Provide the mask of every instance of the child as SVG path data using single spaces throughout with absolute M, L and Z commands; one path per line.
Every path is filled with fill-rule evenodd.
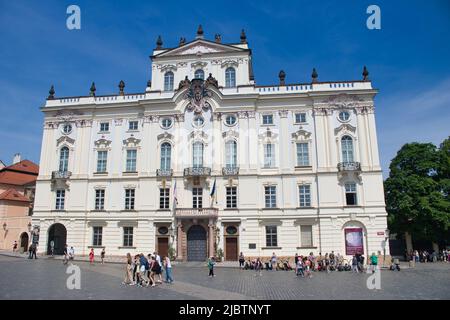
M 92 247 L 91 250 L 89 254 L 89 259 L 91 266 L 94 262 L 94 250 Z
M 215 264 L 214 257 L 212 257 L 208 260 L 209 276 L 210 277 L 215 277 L 214 272 L 214 266 Z
M 312 278 L 311 269 L 311 261 L 308 259 L 307 258 L 305 262 L 306 270 L 306 275 L 310 278 Z
M 303 265 L 303 261 L 300 257 L 297 264 L 297 275 L 296 273 L 297 277 L 300 273 L 301 277 L 304 277 Z

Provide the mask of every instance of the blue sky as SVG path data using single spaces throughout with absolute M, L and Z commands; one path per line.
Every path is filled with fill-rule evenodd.
M 366 1 L 362 0 L 330 1 L 194 1 L 188 2 L 162 1 L 12 1 L 0 0 L 0 34 L 2 42 L 0 49 L 0 159 L 9 164 L 15 152 L 20 152 L 24 157 L 39 163 L 43 118 L 39 109 L 45 102 L 50 85 L 54 83 L 57 96 L 87 95 L 91 82 L 95 81 L 98 95 L 117 92 L 117 84 L 122 78 L 126 83 L 126 92 L 142 92 L 150 75 L 150 56 L 158 34 L 162 36 L 165 47 L 176 46 L 181 35 L 189 41 L 194 38 L 198 24 L 202 24 L 207 39 L 213 39 L 215 33 L 221 33 L 223 42 L 238 42 L 241 28 L 245 29 L 253 55 L 256 84 L 273 84 L 278 82 L 277 76 L 280 69 L 286 71 L 286 82 L 309 82 L 312 68 L 317 67 L 320 81 L 349 80 L 361 79 L 362 65 L 367 65 L 373 85 L 380 90 L 376 100 L 376 117 L 381 160 L 386 177 L 389 163 L 403 144 L 412 141 L 439 143 L 450 134 L 450 2 L 446 0 L 420 1 Z M 367 30 L 366 25 L 366 9 L 371 3 L 381 7 L 381 30 Z M 66 8 L 74 3 L 81 8 L 81 30 L 67 30 L 66 25 Z

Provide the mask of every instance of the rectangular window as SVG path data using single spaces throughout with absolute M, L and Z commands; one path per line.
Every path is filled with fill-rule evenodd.
M 126 172 L 136 172 L 136 164 L 137 150 L 127 150 L 126 165 Z
M 276 206 L 276 186 L 266 186 L 265 189 L 265 207 L 268 208 L 275 208 Z
M 125 192 L 125 210 L 134 210 L 135 204 L 135 189 L 126 189 Z
M 103 189 L 99 189 L 95 190 L 95 210 L 104 210 L 105 191 L 104 189 Z
M 274 144 L 265 144 L 264 147 L 264 167 L 266 168 L 270 168 L 275 166 L 275 150 L 274 152 L 275 147 Z
M 123 230 L 123 246 L 126 247 L 132 247 L 133 245 L 133 227 L 124 227 Z
M 273 123 L 273 115 L 264 115 L 262 116 L 263 124 L 264 125 L 272 125 Z
M 357 197 L 356 184 L 354 183 L 347 183 L 346 185 L 345 183 L 346 199 L 346 205 L 350 206 L 351 205 L 357 205 Z
M 301 123 L 306 123 L 306 113 L 296 113 L 295 116 L 295 122 L 296 124 Z
M 313 246 L 312 235 L 312 226 L 310 225 L 301 225 L 300 229 L 301 235 L 301 247 L 311 247 Z
M 102 231 L 103 227 L 93 227 L 93 246 L 102 246 Z
M 297 150 L 297 166 L 308 166 L 310 165 L 309 160 L 309 154 L 308 143 L 298 143 L 296 144 Z
M 202 201 L 203 189 L 201 188 L 194 188 L 192 189 L 193 201 L 193 208 L 202 208 Z
M 129 121 L 129 130 L 138 130 L 138 121 Z
M 299 206 L 302 207 L 310 207 L 311 205 L 311 196 L 310 185 L 299 185 Z
M 100 132 L 109 132 L 109 122 L 103 122 L 101 123 L 100 124 Z
M 103 173 L 107 171 L 107 151 L 98 151 L 97 154 L 97 172 L 99 173 Z
M 65 190 L 56 190 L 56 204 L 55 209 L 58 210 L 64 210 L 65 202 Z
M 237 187 L 227 187 L 226 190 L 226 207 L 229 208 L 237 208 Z
M 277 226 L 266 226 L 266 246 L 269 247 L 277 247 Z
M 169 195 L 170 189 L 168 188 L 160 188 L 160 209 L 169 209 Z

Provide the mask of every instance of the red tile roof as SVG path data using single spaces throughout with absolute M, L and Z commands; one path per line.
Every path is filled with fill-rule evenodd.
M 24 160 L 13 165 L 0 169 L 0 184 L 17 185 L 21 186 L 35 182 L 37 178 L 39 170 L 39 166 L 28 160 Z
M 7 169 L 8 170 L 21 171 L 29 173 L 36 174 L 36 176 L 39 172 L 39 166 L 36 164 L 28 160 L 23 160 L 13 165 L 3 168 L 3 170 Z
M 29 198 L 23 195 L 16 190 L 14 189 L 9 189 L 1 194 L 0 195 L 0 200 L 21 201 L 19 202 L 30 202 Z

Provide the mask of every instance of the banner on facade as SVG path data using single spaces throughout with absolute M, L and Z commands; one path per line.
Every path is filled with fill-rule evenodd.
M 345 237 L 346 255 L 362 254 L 364 253 L 363 242 L 363 232 L 362 228 L 347 228 L 349 229 L 345 229 Z

